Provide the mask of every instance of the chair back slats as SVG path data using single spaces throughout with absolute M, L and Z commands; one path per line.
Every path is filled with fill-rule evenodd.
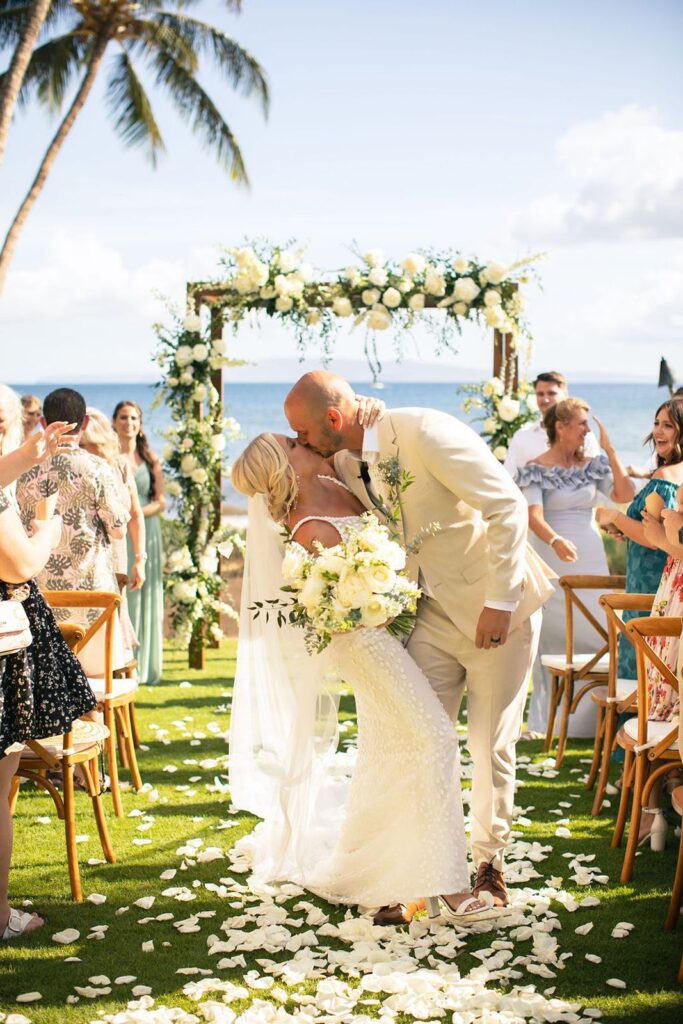
M 102 609 L 101 613 L 91 625 L 85 630 L 84 634 L 71 645 L 74 654 L 78 655 L 99 631 L 105 629 L 104 646 L 104 671 L 105 695 L 110 696 L 113 690 L 114 630 L 117 612 L 121 604 L 121 594 L 105 591 L 85 591 L 69 590 L 67 591 L 45 591 L 43 595 L 47 603 L 53 608 L 64 608 L 68 609 L 87 608 Z M 65 626 L 72 625 L 65 622 Z
M 680 686 L 677 676 L 662 660 L 648 642 L 648 637 L 681 637 L 683 619 L 676 617 L 664 617 L 658 616 L 631 620 L 627 625 L 626 632 L 635 648 L 638 677 L 638 742 L 641 746 L 647 743 L 649 708 L 649 697 L 647 671 L 647 662 L 651 663 L 676 693 L 680 692 Z M 648 748 L 648 756 L 650 760 L 656 760 L 664 756 L 676 739 L 678 732 L 678 722 L 669 732 Z
M 574 658 L 574 612 L 578 611 L 590 625 L 602 643 L 600 648 L 587 663 L 574 671 L 574 677 L 578 680 L 584 679 L 596 670 L 596 665 L 609 650 L 609 633 L 586 605 L 577 591 L 590 590 L 617 590 L 625 585 L 625 576 L 575 575 L 566 575 L 559 578 L 559 583 L 564 591 L 565 599 L 565 631 L 566 651 L 565 656 L 567 664 L 572 665 Z

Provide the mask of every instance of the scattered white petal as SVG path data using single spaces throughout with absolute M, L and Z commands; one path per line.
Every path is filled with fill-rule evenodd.
M 93 904 L 98 905 L 105 903 L 107 899 L 106 895 L 99 893 L 92 893 L 87 896 L 87 901 Z
M 56 933 L 52 936 L 52 940 L 57 943 L 64 944 L 68 944 L 77 941 L 80 936 L 80 932 L 78 930 L 71 928 L 67 928 L 60 932 Z
M 606 984 L 611 987 L 619 989 L 626 989 L 626 983 L 622 980 L 615 978 L 610 978 L 612 979 L 607 979 Z
M 37 1001 L 42 999 L 42 994 L 34 991 L 17 995 L 16 1002 L 21 1003 L 28 1003 Z

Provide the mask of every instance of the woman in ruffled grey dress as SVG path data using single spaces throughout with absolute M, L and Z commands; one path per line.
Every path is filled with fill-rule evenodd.
M 519 469 L 515 478 L 529 505 L 530 543 L 558 575 L 608 575 L 608 569 L 603 543 L 594 518 L 598 492 L 617 502 L 631 501 L 634 487 L 615 451 L 602 424 L 595 418 L 600 430 L 600 444 L 605 453 L 590 459 L 584 456 L 583 442 L 590 429 L 589 418 L 590 407 L 578 398 L 567 398 L 549 409 L 544 418 L 549 444 L 548 451 Z M 528 714 L 529 733 L 546 734 L 551 683 L 549 674 L 541 665 L 541 655 L 565 653 L 565 619 L 564 592 L 559 588 L 545 606 L 538 655 L 533 674 L 534 684 Z M 570 719 L 568 735 L 579 737 L 593 737 L 595 730 L 596 709 L 592 701 L 584 699 Z M 574 615 L 574 649 L 576 653 L 590 653 L 596 649 L 597 634 L 583 615 Z M 598 603 L 599 591 L 582 591 L 581 599 L 599 621 L 603 617 Z

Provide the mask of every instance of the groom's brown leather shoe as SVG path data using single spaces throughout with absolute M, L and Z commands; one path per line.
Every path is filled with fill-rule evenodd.
M 473 889 L 474 896 L 479 896 L 483 891 L 491 894 L 494 906 L 501 907 L 506 907 L 509 902 L 508 891 L 502 873 L 494 867 L 492 862 L 482 862 L 478 868 L 476 879 Z
M 405 908 L 400 904 L 390 906 L 388 905 L 381 908 L 373 917 L 373 924 L 380 926 L 401 926 L 408 923 L 405 916 Z

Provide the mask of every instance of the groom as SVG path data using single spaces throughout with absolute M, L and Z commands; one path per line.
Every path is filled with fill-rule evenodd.
M 473 759 L 471 848 L 476 871 L 474 894 L 489 892 L 497 906 L 506 906 L 508 895 L 503 873 L 503 855 L 510 833 L 514 800 L 515 746 L 521 730 L 527 680 L 537 648 L 542 605 L 552 593 L 544 565 L 527 546 L 527 506 L 518 489 L 479 436 L 456 418 L 434 410 L 417 408 L 389 409 L 373 428 L 365 429 L 357 423 L 358 401 L 349 382 L 331 372 L 317 371 L 303 375 L 285 398 L 285 415 L 301 443 L 325 456 L 335 455 L 335 471 L 366 507 L 382 515 L 395 508 L 394 525 L 407 545 L 425 530 L 420 548 L 408 560 L 408 570 L 423 588 L 415 627 L 407 646 L 453 720 L 457 719 L 463 694 L 467 688 L 468 746 Z M 390 483 L 397 470 L 415 478 L 401 493 Z M 394 908 L 385 908 L 380 923 L 399 923 L 402 915 Z

